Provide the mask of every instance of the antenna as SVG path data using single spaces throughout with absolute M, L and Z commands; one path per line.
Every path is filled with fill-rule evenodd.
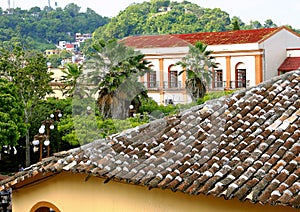
M 10 0 L 8 0 L 8 10 L 10 10 Z
M 50 0 L 48 0 L 48 6 L 50 9 Z

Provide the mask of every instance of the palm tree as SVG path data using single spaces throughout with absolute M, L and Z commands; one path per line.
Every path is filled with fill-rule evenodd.
M 94 70 L 88 73 L 93 85 L 96 85 L 96 90 L 98 93 L 97 105 L 104 118 L 112 118 L 123 119 L 127 117 L 129 105 L 135 102 L 139 102 L 139 98 L 146 95 L 144 86 L 138 81 L 138 77 L 143 75 L 150 70 L 148 66 L 149 62 L 144 60 L 144 55 L 139 52 L 137 52 L 114 39 L 107 42 L 97 41 L 94 44 L 93 49 L 95 50 L 93 55 L 90 55 L 86 65 L 87 70 Z
M 70 64 L 67 64 L 65 69 L 64 69 L 61 71 L 65 74 L 62 77 L 63 89 L 62 87 L 63 93 L 63 95 L 66 95 L 73 96 L 75 91 L 77 91 L 76 86 L 78 82 L 78 80 L 82 75 L 83 74 L 82 65 L 73 63 L 68 63 Z
M 217 67 L 213 61 L 214 58 L 211 55 L 212 51 L 206 50 L 207 45 L 200 42 L 196 42 L 194 46 L 190 45 L 188 54 L 179 62 L 176 64 L 182 66 L 184 70 L 178 74 L 182 74 L 185 70 L 187 74 L 186 88 L 191 97 L 193 101 L 195 101 L 200 98 L 204 97 L 205 93 L 207 92 L 207 88 L 211 81 L 212 77 L 212 73 L 210 69 L 213 67 Z

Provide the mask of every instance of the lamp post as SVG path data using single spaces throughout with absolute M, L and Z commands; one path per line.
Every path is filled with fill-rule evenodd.
M 50 155 L 50 139 L 49 141 L 50 135 L 50 130 L 53 130 L 54 128 L 54 122 L 59 120 L 62 116 L 62 114 L 60 110 L 56 110 L 54 114 L 50 114 L 50 119 L 47 118 L 47 119 L 41 122 L 41 127 L 39 128 L 39 132 L 38 134 L 34 136 L 34 141 L 33 139 L 32 143 L 34 146 L 33 151 L 36 152 L 37 152 L 39 148 L 39 161 L 41 161 L 43 157 L 43 145 L 47 147 L 47 157 L 51 156 Z
M 54 119 L 54 121 L 59 121 L 62 116 L 62 114 L 60 110 L 56 110 L 54 113 L 50 114 L 50 118 Z

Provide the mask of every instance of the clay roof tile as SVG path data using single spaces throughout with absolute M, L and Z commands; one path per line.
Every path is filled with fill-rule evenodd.
M 218 197 L 223 196 L 227 199 L 237 198 L 243 201 L 247 199 L 254 203 L 292 206 L 296 208 L 300 208 L 300 161 L 299 157 L 300 151 L 300 71 L 294 71 L 265 82 L 255 87 L 240 91 L 229 96 L 210 101 L 179 113 L 94 142 L 68 151 L 57 153 L 53 156 L 44 160 L 5 180 L 0 182 L 0 190 L 10 187 L 17 188 L 19 183 L 39 174 L 56 174 L 62 172 L 81 173 L 104 178 L 106 183 L 111 180 L 137 184 L 151 188 L 169 189 L 193 195 L 204 194 Z

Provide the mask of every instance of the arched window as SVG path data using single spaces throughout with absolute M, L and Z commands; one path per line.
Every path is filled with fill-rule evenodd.
M 246 75 L 246 68 L 244 63 L 239 63 L 236 65 L 235 74 L 235 87 L 238 88 L 246 87 L 247 82 Z
M 178 71 L 176 66 L 172 65 L 169 67 L 168 74 L 168 88 L 177 88 L 178 86 Z
M 38 202 L 38 203 L 34 205 L 30 211 L 31 212 L 60 212 L 60 210 L 54 205 L 48 202 L 42 201 L 43 202 Z

